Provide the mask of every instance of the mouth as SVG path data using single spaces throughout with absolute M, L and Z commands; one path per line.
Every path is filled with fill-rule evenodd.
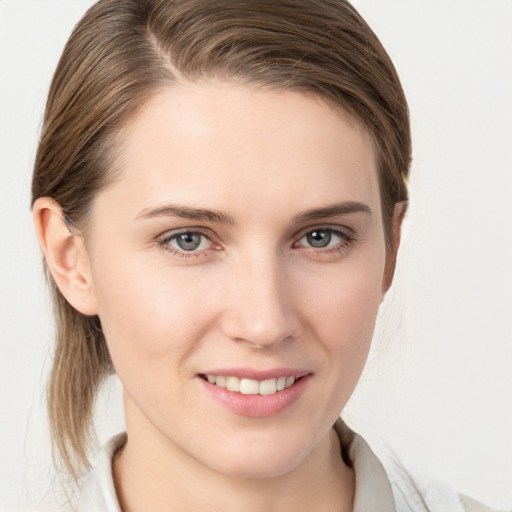
M 203 374 L 200 377 L 211 384 L 220 388 L 224 388 L 230 391 L 247 395 L 272 395 L 285 390 L 291 387 L 305 376 L 283 376 L 261 380 L 246 378 L 240 378 L 236 376 Z
M 249 368 L 234 368 L 213 370 L 197 375 L 198 381 L 203 384 L 203 388 L 212 399 L 240 417 L 261 418 L 279 415 L 296 403 L 309 387 L 313 373 L 299 369 L 284 368 L 269 370 L 257 370 Z

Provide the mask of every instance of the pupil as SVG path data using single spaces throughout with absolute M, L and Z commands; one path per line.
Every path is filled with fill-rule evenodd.
M 194 250 L 200 245 L 201 241 L 201 235 L 194 233 L 183 233 L 178 235 L 177 242 L 178 246 L 182 249 L 188 251 Z
M 323 230 L 315 230 L 308 234 L 307 237 L 308 242 L 311 246 L 316 248 L 320 248 L 328 246 L 331 240 L 331 233 L 327 231 Z

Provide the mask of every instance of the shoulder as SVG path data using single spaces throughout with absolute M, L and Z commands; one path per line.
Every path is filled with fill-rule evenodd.
M 125 445 L 127 438 L 126 433 L 119 433 L 104 444 L 96 456 L 92 469 L 80 479 L 79 486 L 74 493 L 67 496 L 62 496 L 57 500 L 52 499 L 50 504 L 36 509 L 24 510 L 18 512 L 122 512 L 117 499 L 112 469 L 112 463 L 117 451 Z M 5 510 L 0 507 L 0 512 L 14 512 Z
M 42 507 L 34 510 L 25 510 L 19 512 L 122 512 L 117 499 L 112 469 L 112 463 L 116 452 L 125 445 L 127 438 L 126 433 L 120 433 L 112 438 L 104 444 L 96 456 L 92 469 L 80 480 L 78 488 L 75 493 L 66 497 L 62 497 L 61 503 L 52 501 L 51 505 Z M 0 512 L 8 512 L 0 508 Z
M 354 469 L 356 480 L 356 498 L 362 493 L 374 495 L 381 504 L 375 506 L 375 510 L 382 510 L 382 506 L 385 502 L 387 509 L 397 512 L 498 512 L 478 502 L 458 493 L 445 483 L 407 466 L 390 452 L 387 456 L 378 458 L 365 440 L 358 434 L 354 432 L 341 419 L 336 422 L 334 427 L 340 438 L 344 458 L 348 460 Z M 370 509 L 366 505 L 363 510 L 374 510 L 373 505 Z M 379 485 L 374 485 L 377 480 Z M 389 505 L 390 500 L 394 505 Z
M 401 507 L 397 506 L 397 510 L 424 510 L 430 512 L 444 512 L 448 511 L 467 512 L 500 512 L 459 493 L 446 483 L 424 472 L 407 466 L 395 457 L 389 457 L 386 461 L 384 457 L 383 462 L 388 472 L 397 504 L 401 503 Z M 422 503 L 418 509 L 410 505 L 415 503 Z
M 117 451 L 125 445 L 127 438 L 126 433 L 121 433 L 110 439 L 102 448 L 97 456 L 95 465 L 91 471 L 84 480 L 78 501 L 74 510 L 77 512 L 122 512 L 117 499 L 112 470 L 112 462 Z
M 464 506 L 465 512 L 499 512 L 494 509 L 489 508 L 483 504 L 472 499 L 464 495 L 460 495 L 460 500 L 463 506 Z M 507 511 L 502 511 L 505 512 Z
M 35 508 L 25 508 L 21 509 L 17 508 L 18 509 L 5 508 L 0 505 L 0 512 L 75 512 L 74 508 L 71 504 L 65 505 L 61 505 L 54 504 L 46 506 Z
M 397 506 L 397 511 L 413 511 L 444 512 L 448 511 L 459 512 L 499 512 L 477 501 L 459 493 L 446 483 L 427 474 L 407 467 L 395 458 L 383 461 L 389 476 Z

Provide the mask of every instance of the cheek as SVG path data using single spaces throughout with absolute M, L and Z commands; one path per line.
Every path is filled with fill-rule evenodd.
M 383 264 L 377 265 L 346 265 L 332 271 L 327 275 L 322 277 L 309 275 L 301 279 L 302 296 L 306 298 L 304 309 L 310 312 L 309 317 L 316 327 L 325 335 L 319 337 L 324 340 L 341 341 L 346 340 L 348 345 L 350 339 L 357 339 L 371 337 L 376 316 L 383 297 L 382 288 L 382 278 Z
M 135 370 L 144 361 L 157 365 L 165 366 L 170 358 L 176 359 L 184 356 L 193 348 L 193 344 L 201 330 L 205 329 L 209 322 L 205 305 L 207 295 L 194 277 L 186 272 L 170 273 L 168 268 L 162 268 L 146 261 L 126 256 L 115 258 L 109 256 L 96 260 L 102 262 L 94 268 L 95 291 L 99 310 L 99 314 L 112 358 L 117 369 L 133 367 Z
M 376 317 L 383 297 L 382 288 L 382 262 L 374 265 L 348 265 L 331 272 L 329 278 L 322 279 L 321 287 L 317 277 L 305 277 L 301 285 L 314 291 L 306 294 L 303 289 L 302 296 L 308 298 L 302 309 L 307 312 L 307 323 L 315 338 L 321 343 L 326 359 L 323 363 L 331 368 L 330 377 L 334 379 L 333 386 L 343 385 L 343 401 L 350 395 L 359 378 L 365 364 L 374 331 Z

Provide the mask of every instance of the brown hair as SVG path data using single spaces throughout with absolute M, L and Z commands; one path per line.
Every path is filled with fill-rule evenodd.
M 352 6 L 345 0 L 103 0 L 92 6 L 75 28 L 67 43 L 55 72 L 48 96 L 41 138 L 36 158 L 32 188 L 32 201 L 43 196 L 53 197 L 61 206 L 67 222 L 80 232 L 87 224 L 87 216 L 95 193 L 115 178 L 115 136 L 121 127 L 158 89 L 180 80 L 196 80 L 212 78 L 291 89 L 315 94 L 340 107 L 371 135 L 377 151 L 383 219 L 387 244 L 390 240 L 394 205 L 407 199 L 407 178 L 410 159 L 410 133 L 407 104 L 393 64 L 376 36 Z M 48 406 L 53 441 L 67 469 L 75 476 L 88 465 L 88 443 L 90 439 L 94 401 L 100 384 L 112 366 L 99 319 L 83 315 L 70 307 L 51 278 L 57 328 L 55 355 L 48 390 Z

